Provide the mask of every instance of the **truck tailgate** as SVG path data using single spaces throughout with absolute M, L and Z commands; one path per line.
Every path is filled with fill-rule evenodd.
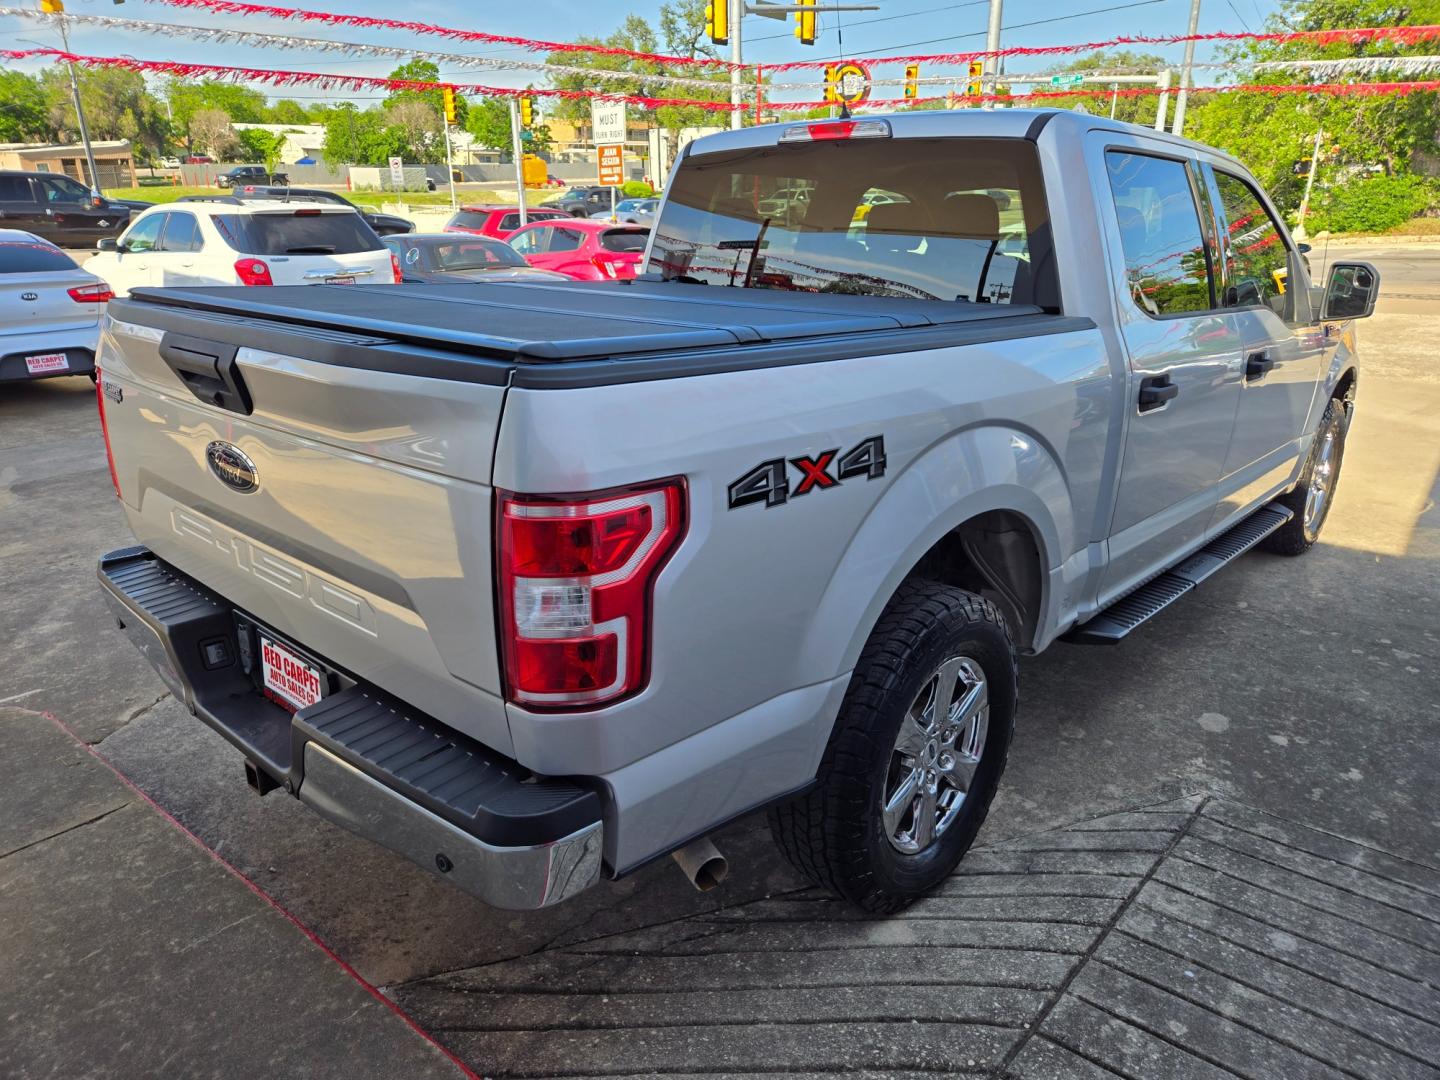
M 165 317 L 149 318 L 144 305 L 124 304 L 111 313 L 100 350 L 106 420 L 121 497 L 137 540 L 254 617 L 333 664 L 363 677 L 444 722 L 507 754 L 511 748 L 500 691 L 492 602 L 490 473 L 504 386 L 493 382 L 443 380 L 410 373 L 402 353 L 388 355 L 372 369 L 319 363 L 327 348 L 356 346 L 344 333 L 310 328 L 262 338 L 253 323 L 211 315 L 190 319 L 180 333 Z M 388 343 L 370 336 L 364 346 L 383 352 Z M 425 371 L 426 357 L 414 357 L 414 370 Z

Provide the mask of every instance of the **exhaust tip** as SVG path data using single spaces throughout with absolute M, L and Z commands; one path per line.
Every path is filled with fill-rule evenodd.
M 707 892 L 719 886 L 728 877 L 728 861 L 709 839 L 701 838 L 675 851 L 671 854 L 686 877 L 697 890 Z

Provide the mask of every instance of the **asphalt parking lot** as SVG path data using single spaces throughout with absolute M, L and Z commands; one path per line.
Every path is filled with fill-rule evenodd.
M 1006 779 L 976 850 L 940 894 L 893 920 L 865 920 L 803 888 L 772 848 L 762 819 L 742 820 L 717 838 L 733 868 L 722 890 L 698 895 L 667 861 L 542 913 L 492 911 L 393 856 L 330 826 L 284 795 L 255 798 L 232 751 L 174 702 L 109 620 L 93 577 L 96 555 L 131 542 L 110 488 L 89 380 L 61 379 L 0 389 L 0 1018 L 0 1076 L 298 1076 L 903 1075 L 950 1072 L 1031 1077 L 1433 1077 L 1440 1069 L 1440 510 L 1440 244 L 1344 249 L 1381 267 L 1386 300 L 1360 331 L 1364 363 L 1342 481 L 1321 545 L 1298 561 L 1252 553 L 1113 650 L 1059 646 L 1021 665 L 1021 714 Z

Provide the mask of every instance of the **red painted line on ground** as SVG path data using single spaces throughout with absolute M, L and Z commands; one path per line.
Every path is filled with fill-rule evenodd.
M 53 713 L 43 710 L 38 712 L 115 775 L 120 781 L 154 811 L 296 928 L 328 958 L 376 1000 L 380 1002 L 420 1037 L 436 1049 L 456 1067 L 467 1080 L 485 1080 L 456 1055 L 442 1044 L 401 1007 L 382 993 L 330 947 L 321 937 L 278 901 L 250 879 L 150 796 L 115 765 Z

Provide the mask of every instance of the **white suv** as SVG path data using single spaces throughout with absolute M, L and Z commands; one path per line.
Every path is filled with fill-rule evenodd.
M 152 207 L 135 218 L 118 240 L 102 240 L 84 268 L 105 280 L 120 297 L 136 288 L 150 286 L 349 284 L 395 284 L 401 277 L 395 258 L 354 208 L 318 201 L 200 196 Z

